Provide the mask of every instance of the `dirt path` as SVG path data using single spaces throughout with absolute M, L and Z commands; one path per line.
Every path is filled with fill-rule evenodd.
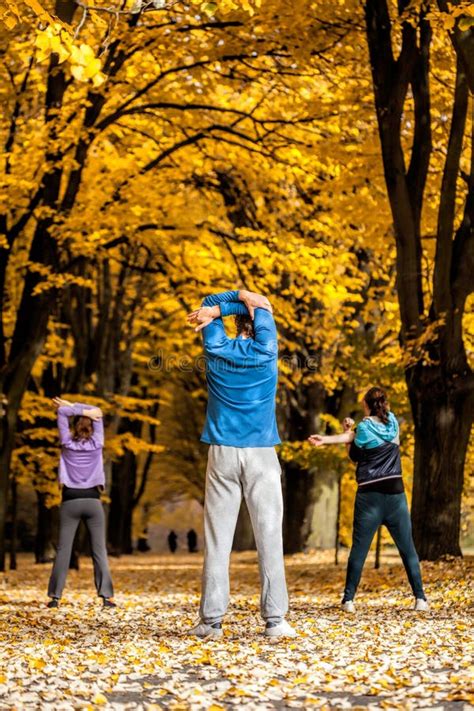
M 264 639 L 258 612 L 258 580 L 255 554 L 247 553 L 233 557 L 231 580 L 233 598 L 222 641 L 202 642 L 181 635 L 196 619 L 201 556 L 133 556 L 111 561 L 119 609 L 105 612 L 93 596 L 91 565 L 85 560 L 79 573 L 71 571 L 62 607 L 52 611 L 45 609 L 45 592 L 50 566 L 34 566 L 29 557 L 20 556 L 19 571 L 0 576 L 0 709 L 177 709 L 225 709 L 237 706 L 247 709 L 325 708 L 410 709 L 474 709 L 472 686 L 472 604 L 474 560 L 452 561 L 422 566 L 433 611 L 416 616 L 402 567 L 394 556 L 388 556 L 379 572 L 366 567 L 355 616 L 345 616 L 338 607 L 345 569 L 332 566 L 330 554 L 295 555 L 286 561 L 291 599 L 291 620 L 299 632 L 298 639 L 271 644 Z

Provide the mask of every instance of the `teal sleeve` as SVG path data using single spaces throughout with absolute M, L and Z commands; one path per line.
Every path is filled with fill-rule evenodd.
M 355 445 L 360 448 L 366 447 L 369 442 L 373 439 L 373 435 L 369 431 L 364 422 L 365 421 L 361 421 L 357 426 L 356 431 L 356 435 L 354 441 Z

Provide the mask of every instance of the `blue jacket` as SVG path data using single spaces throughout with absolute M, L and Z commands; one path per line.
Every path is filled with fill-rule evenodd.
M 390 412 L 388 416 L 388 423 L 384 424 L 376 418 L 367 417 L 357 426 L 355 438 L 350 448 L 350 458 L 357 463 L 356 476 L 359 487 L 379 481 L 402 477 L 399 443 L 399 427 L 395 416 Z
M 280 443 L 276 422 L 275 403 L 278 374 L 278 348 L 276 327 L 272 314 L 268 311 L 260 308 L 255 310 L 254 321 L 255 338 L 229 338 L 225 331 L 222 318 L 215 319 L 203 329 L 203 340 L 206 359 L 206 374 L 208 389 L 208 401 L 206 419 L 201 441 L 208 443 L 238 447 L 270 447 Z M 204 299 L 202 306 L 219 305 L 223 316 L 249 313 L 244 304 L 238 300 L 238 291 L 230 291 L 209 296 Z

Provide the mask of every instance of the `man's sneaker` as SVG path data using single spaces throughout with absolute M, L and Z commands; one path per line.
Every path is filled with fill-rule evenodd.
M 294 628 L 290 626 L 286 620 L 283 620 L 277 624 L 267 623 L 264 634 L 268 637 L 274 637 L 272 638 L 283 637 L 288 637 L 293 638 L 297 636 L 297 633 Z
M 222 637 L 223 633 L 222 627 L 221 623 L 208 624 L 201 620 L 199 620 L 195 626 L 188 630 L 187 635 L 190 636 L 196 636 L 203 639 L 211 637 Z
M 355 605 L 353 600 L 347 600 L 349 601 L 342 602 L 341 606 L 343 611 L 347 613 L 354 614 L 356 610 Z
M 428 602 L 424 599 L 416 599 L 415 604 L 413 609 L 416 611 L 422 612 L 429 611 L 430 607 Z
M 115 602 L 110 598 L 103 597 L 103 607 L 106 608 L 116 608 L 117 606 Z
M 52 598 L 47 604 L 47 608 L 51 608 L 50 609 L 54 608 L 58 608 L 59 604 L 59 602 L 58 598 Z

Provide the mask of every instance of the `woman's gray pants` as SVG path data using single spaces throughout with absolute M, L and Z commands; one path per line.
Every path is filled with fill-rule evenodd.
M 282 499 L 281 470 L 274 447 L 262 447 L 242 448 L 212 444 L 209 448 L 206 482 L 204 520 L 205 553 L 200 614 L 201 619 L 209 624 L 221 621 L 229 603 L 229 558 L 243 494 L 248 507 L 258 552 L 261 584 L 261 614 L 266 621 L 277 622 L 283 620 L 288 608 L 288 598 L 285 577 L 282 536 L 283 503 Z
M 113 597 L 113 587 L 108 563 L 105 536 L 105 517 L 102 503 L 97 499 L 84 498 L 62 502 L 60 509 L 60 522 L 59 541 L 55 561 L 49 583 L 48 592 L 49 597 L 61 598 L 69 567 L 74 539 L 80 521 L 84 520 L 90 535 L 91 546 L 94 570 L 94 579 L 98 595 L 105 598 Z

